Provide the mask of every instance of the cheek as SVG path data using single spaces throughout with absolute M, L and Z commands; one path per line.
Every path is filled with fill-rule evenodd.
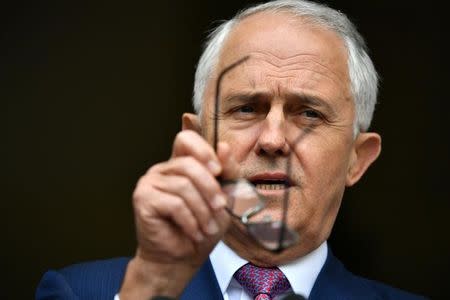
M 315 202 L 314 205 L 318 204 L 317 200 L 321 199 L 321 205 L 325 206 L 330 205 L 341 196 L 344 189 L 350 153 L 349 144 L 343 140 L 339 142 L 325 141 L 318 142 L 312 141 L 303 144 L 297 150 L 298 156 L 302 170 L 305 197 L 311 201 Z
M 242 162 L 247 158 L 249 153 L 252 151 L 257 140 L 258 132 L 258 127 L 256 126 L 251 127 L 243 129 L 235 129 L 227 128 L 227 126 L 223 126 L 223 130 L 220 130 L 219 137 L 219 141 L 227 142 L 230 146 L 233 154 L 235 158 L 238 162 Z
M 314 174 L 317 176 L 325 177 L 322 179 L 329 179 L 334 182 L 333 178 L 337 179 L 336 176 L 341 176 L 346 173 L 347 168 L 351 151 L 351 138 L 344 136 L 331 138 L 332 134 L 323 136 L 312 137 L 300 145 L 300 149 L 297 150 L 301 161 L 301 165 L 304 166 L 305 173 Z
M 330 232 L 339 209 L 345 186 L 346 171 L 349 153 L 348 147 L 344 146 L 343 142 L 339 145 L 334 145 L 322 142 L 317 144 L 310 141 L 307 144 L 306 140 L 301 147 L 297 148 L 297 158 L 299 156 L 302 173 L 301 175 L 302 187 L 299 191 L 298 199 L 302 199 L 295 208 L 290 213 L 291 220 L 297 220 L 295 225 L 304 237 L 317 244 L 327 238 Z

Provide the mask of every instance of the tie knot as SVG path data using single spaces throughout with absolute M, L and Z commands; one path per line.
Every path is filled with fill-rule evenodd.
M 249 294 L 255 299 L 270 299 L 285 292 L 290 288 L 290 284 L 288 280 L 281 270 L 277 267 L 267 268 L 258 267 L 249 263 L 248 263 L 235 272 L 234 277 Z

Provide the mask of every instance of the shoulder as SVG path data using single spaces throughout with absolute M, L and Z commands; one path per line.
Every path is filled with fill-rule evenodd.
M 36 299 L 112 299 L 119 289 L 128 263 L 130 258 L 121 257 L 112 259 L 94 261 L 75 264 L 59 270 L 51 270 L 45 273 L 38 286 L 36 293 Z
M 407 300 L 425 300 L 427 298 L 407 292 L 380 282 L 364 278 L 356 275 L 347 270 L 341 262 L 329 251 L 327 259 L 317 279 L 309 298 L 310 300 L 329 299 L 354 300 L 360 299 Z

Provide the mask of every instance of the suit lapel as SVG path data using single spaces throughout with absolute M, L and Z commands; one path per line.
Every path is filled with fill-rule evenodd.
M 222 292 L 221 291 L 210 261 L 209 258 L 207 260 L 200 269 L 191 281 L 184 291 L 181 297 L 181 300 L 204 300 L 219 299 L 223 300 Z
M 322 269 L 319 274 L 317 279 L 310 294 L 309 300 L 318 300 L 341 299 L 351 300 L 352 299 L 378 299 L 377 295 L 372 292 L 374 291 L 367 286 L 368 285 L 363 284 L 359 278 L 347 270 L 344 266 L 332 253 L 330 249 L 328 249 L 327 259 Z
M 344 269 L 340 262 L 336 259 L 328 247 L 327 258 L 324 265 L 321 270 L 311 291 L 310 295 L 308 299 L 311 300 L 332 299 L 336 299 L 336 296 L 342 294 L 342 292 L 338 290 L 340 286 L 340 282 L 344 280 L 345 274 L 343 274 Z

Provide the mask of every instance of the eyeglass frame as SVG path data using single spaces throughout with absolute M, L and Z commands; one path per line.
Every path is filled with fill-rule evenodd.
M 299 242 L 299 237 L 298 233 L 287 227 L 287 212 L 289 203 L 290 189 L 288 188 L 284 190 L 282 219 L 279 221 L 274 221 L 270 220 L 270 223 L 280 222 L 281 226 L 278 242 L 278 247 L 275 249 L 270 249 L 262 244 L 255 236 L 252 236 L 262 247 L 269 251 L 277 253 L 281 252 L 287 248 Z M 220 90 L 221 84 L 224 76 L 236 67 L 248 60 L 251 56 L 245 56 L 222 70 L 217 78 L 215 94 L 214 113 L 213 149 L 217 153 L 219 124 Z M 236 215 L 227 207 L 226 209 L 230 215 L 239 220 L 246 228 L 248 232 L 252 235 L 251 231 L 249 229 L 252 223 L 249 222 L 249 218 L 262 211 L 265 207 L 265 199 L 255 189 L 255 191 L 259 198 L 261 204 L 250 209 L 241 216 Z M 289 230 L 294 237 L 294 241 L 290 245 L 286 246 L 282 245 L 285 239 L 286 230 Z M 293 145 L 295 146 L 311 129 L 311 127 L 306 127 L 302 133 L 294 141 Z M 291 162 L 292 158 L 292 153 L 290 153 L 286 165 L 286 174 L 291 174 L 292 164 Z M 231 182 L 235 182 L 240 179 L 232 180 L 224 180 L 219 176 L 217 179 L 221 185 Z M 249 185 L 254 186 L 244 178 L 247 181 Z

